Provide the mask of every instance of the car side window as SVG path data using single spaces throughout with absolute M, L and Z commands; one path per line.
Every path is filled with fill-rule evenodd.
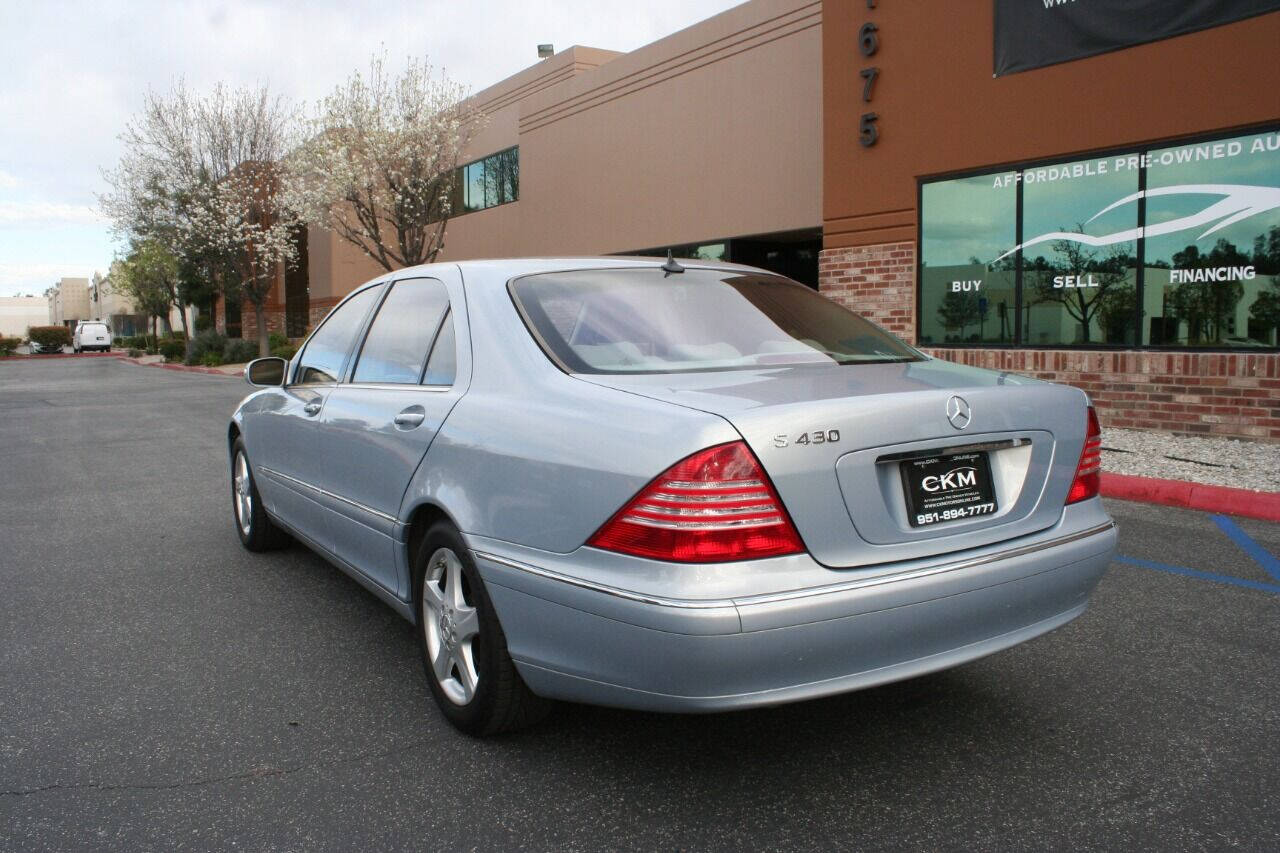
M 443 284 L 436 279 L 412 279 L 396 282 L 380 308 L 369 329 L 358 358 L 352 382 L 404 384 L 417 384 L 442 316 L 448 308 L 448 293 Z
M 423 382 L 427 385 L 452 385 L 456 377 L 456 340 L 451 310 L 445 317 L 443 325 L 438 335 L 429 360 Z
M 308 342 L 302 354 L 295 378 L 295 384 L 336 382 L 341 372 L 345 357 L 364 320 L 382 288 L 376 286 L 365 289 L 350 298 L 329 315 Z

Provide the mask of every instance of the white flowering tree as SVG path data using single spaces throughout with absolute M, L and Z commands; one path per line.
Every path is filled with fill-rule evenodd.
M 307 223 L 324 227 L 348 241 L 387 270 L 434 261 L 441 248 L 451 208 L 455 170 L 461 153 L 484 117 L 464 98 L 465 90 L 423 62 L 411 60 L 400 75 L 388 73 L 385 53 L 373 56 L 367 75 L 357 72 L 319 103 L 306 124 L 305 138 L 288 159 L 287 199 Z
M 297 261 L 297 247 L 292 235 L 299 222 L 282 191 L 281 162 L 291 145 L 297 114 L 281 97 L 271 97 L 265 87 L 232 89 L 219 85 L 204 97 L 193 95 L 180 83 L 167 96 L 148 92 L 142 112 L 130 122 L 121 138 L 126 150 L 119 166 L 105 175 L 113 190 L 100 201 L 120 234 L 159 241 L 180 261 L 207 265 L 220 280 L 213 283 L 223 293 L 234 294 L 253 305 L 260 355 L 270 354 L 264 306 L 281 266 Z M 223 279 L 225 269 L 232 271 L 231 280 Z

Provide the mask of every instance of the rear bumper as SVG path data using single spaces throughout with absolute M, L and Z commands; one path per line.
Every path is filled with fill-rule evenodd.
M 780 593 L 709 600 L 670 599 L 582 582 L 477 549 L 476 560 L 503 625 L 512 657 L 529 687 L 543 696 L 596 704 L 661 711 L 702 712 L 784 703 L 872 686 L 954 666 L 1023 642 L 1067 623 L 1084 611 L 1088 597 L 1114 556 L 1117 532 L 1110 521 L 1082 531 L 905 568 L 902 572 L 871 576 L 853 571 L 831 585 Z

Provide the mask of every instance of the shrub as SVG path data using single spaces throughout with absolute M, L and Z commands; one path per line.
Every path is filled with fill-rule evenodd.
M 186 352 L 186 340 L 170 338 L 160 342 L 159 349 L 167 362 L 178 362 L 184 359 Z
M 289 345 L 289 339 L 284 335 L 277 333 L 269 333 L 269 349 L 274 350 L 277 348 Z
M 22 343 L 22 338 L 0 336 L 0 356 L 12 355 L 13 351 Z
M 144 354 L 142 350 L 136 348 L 130 347 L 127 351 L 127 355 L 131 358 L 138 358 Z
M 214 353 L 221 359 L 222 353 L 226 346 L 228 339 L 214 330 L 206 330 L 195 335 L 192 341 L 187 363 L 192 364 L 204 363 L 203 359 L 207 353 Z
M 201 315 L 196 317 L 195 320 L 194 326 L 197 333 L 210 330 L 213 328 L 213 319 L 210 315 Z
M 28 328 L 28 335 L 30 340 L 35 343 L 39 343 L 46 346 L 56 346 L 71 345 L 71 332 L 65 326 L 36 326 Z
M 289 342 L 279 346 L 274 346 L 271 350 L 271 355 L 289 360 L 291 360 L 297 351 L 297 347 Z
M 199 363 L 205 366 L 217 366 L 223 363 L 221 354 L 215 351 L 206 351 L 199 359 Z
M 258 357 L 259 348 L 256 342 L 239 339 L 234 339 L 227 342 L 222 354 L 223 363 L 236 364 L 250 361 Z

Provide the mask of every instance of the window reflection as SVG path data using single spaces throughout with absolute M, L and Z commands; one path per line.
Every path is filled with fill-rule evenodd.
M 922 188 L 919 293 L 919 339 L 926 344 L 1016 343 L 1030 346 L 1125 345 L 1272 349 L 1280 344 L 1280 131 L 1260 133 L 924 184 Z M 1012 315 L 1015 295 L 1020 297 L 1021 316 Z M 1009 317 L 1020 320 L 1020 337 Z M 1023 215 L 1018 222 L 1018 191 Z M 1138 191 L 1145 174 L 1145 192 Z
M 1013 257 L 998 258 L 1015 243 L 1016 190 L 1013 182 L 981 176 L 925 185 L 923 189 L 924 209 L 929 212 L 922 229 L 920 284 L 921 328 L 921 343 L 1013 343 L 1016 271 Z
M 494 154 L 472 163 L 459 167 L 456 171 L 454 181 L 455 190 L 453 208 L 455 213 L 463 213 L 481 210 L 519 200 L 519 150 L 517 146 Z
M 1139 170 L 1113 167 L 1109 157 L 1028 169 L 1023 172 L 1024 207 L 1023 228 L 1023 341 L 1033 345 L 1094 344 L 1132 344 L 1137 281 L 1137 198 Z
M 1280 323 L 1280 133 L 1274 132 L 1150 151 L 1148 166 L 1147 227 L 1143 343 L 1158 346 L 1275 347 Z M 1214 221 L 1203 222 L 1204 212 L 1216 205 L 1223 211 Z M 1257 214 L 1248 215 L 1255 208 L 1265 208 Z

